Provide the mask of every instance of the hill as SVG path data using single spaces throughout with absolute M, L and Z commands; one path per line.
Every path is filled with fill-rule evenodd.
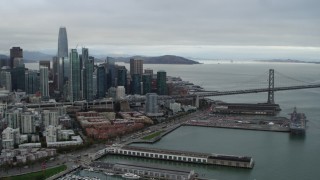
M 183 57 L 171 55 L 165 55 L 163 56 L 151 57 L 141 56 L 123 57 L 115 57 L 114 59 L 117 61 L 129 63 L 130 59 L 132 58 L 136 59 L 140 59 L 144 61 L 144 64 L 200 64 L 199 62 L 188 59 Z

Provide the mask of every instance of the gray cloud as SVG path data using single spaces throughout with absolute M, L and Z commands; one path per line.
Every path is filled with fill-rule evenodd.
M 187 55 L 191 50 L 195 56 L 201 57 L 199 46 L 214 50 L 218 47 L 235 50 L 234 46 L 245 46 L 248 53 L 250 53 L 250 47 L 262 47 L 267 53 L 271 49 L 280 51 L 280 45 L 294 50 L 298 46 L 301 56 L 312 54 L 312 59 L 320 56 L 306 47 L 312 47 L 320 51 L 320 10 L 320 1 L 316 0 L 216 0 L 121 0 L 114 1 L 110 0 L 92 0 L 88 1 L 68 0 L 5 0 L 0 7 L 0 52 L 7 52 L 11 46 L 19 46 L 31 50 L 56 50 L 58 30 L 59 26 L 66 26 L 70 47 L 74 47 L 78 44 L 95 47 L 95 51 L 102 53 L 128 52 L 137 51 L 137 53 L 162 54 L 167 54 L 167 51 L 184 54 L 183 50 L 188 50 Z M 290 51 L 293 56 L 297 56 L 294 51 Z M 221 51 L 218 55 L 229 50 Z M 210 56 L 207 51 L 206 56 Z

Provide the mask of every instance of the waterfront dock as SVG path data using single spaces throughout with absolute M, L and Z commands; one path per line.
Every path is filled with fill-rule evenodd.
M 99 162 L 94 162 L 89 165 L 91 166 L 94 170 L 99 172 L 103 172 L 107 174 L 112 174 L 116 176 L 119 175 L 117 176 L 127 173 L 132 173 L 139 176 L 140 178 L 145 179 L 150 179 L 154 178 L 156 179 L 181 180 L 185 179 L 186 180 L 193 180 L 197 179 L 197 175 L 194 171 L 190 170 L 174 169 L 165 168 L 156 166 L 149 166 L 151 165 L 146 166 L 142 164 L 117 163 L 109 163 L 103 162 L 97 161 Z
M 234 167 L 243 168 L 253 168 L 254 162 L 252 157 L 217 154 L 204 153 L 185 151 L 172 150 L 162 149 L 151 148 L 131 146 L 119 145 L 113 145 L 106 148 L 106 154 L 124 155 L 127 156 L 141 157 L 155 159 L 174 161 L 180 162 L 193 163 L 211 165 L 217 165 Z

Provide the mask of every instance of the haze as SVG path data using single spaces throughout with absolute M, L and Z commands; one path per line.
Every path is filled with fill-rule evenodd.
M 318 61 L 320 56 L 320 10 L 320 1 L 316 0 L 223 0 L 163 0 L 159 1 L 153 0 L 92 0 L 88 1 L 64 0 L 3 0 L 0 7 L 0 53 L 7 54 L 12 46 L 20 46 L 25 50 L 56 54 L 57 48 L 58 30 L 60 26 L 65 26 L 68 32 L 69 48 L 74 48 L 78 45 L 90 48 L 90 53 L 101 54 L 159 55 L 170 54 L 180 55 L 188 57 L 222 59 L 285 58 Z

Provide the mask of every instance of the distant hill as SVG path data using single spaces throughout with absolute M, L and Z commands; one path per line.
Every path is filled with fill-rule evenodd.
M 113 58 L 117 61 L 124 62 L 128 63 L 129 62 L 131 58 L 138 59 L 140 59 L 144 61 L 143 63 L 146 64 L 200 64 L 199 62 L 188 59 L 183 57 L 171 55 L 165 55 L 163 56 L 151 57 L 141 56 L 123 57 L 115 57 Z
M 24 51 L 23 54 L 24 61 L 32 62 L 33 61 L 48 60 L 52 60 L 53 55 L 50 55 L 35 51 Z
M 8 56 L 1 54 L 0 55 L 0 59 L 7 59 L 8 57 Z

